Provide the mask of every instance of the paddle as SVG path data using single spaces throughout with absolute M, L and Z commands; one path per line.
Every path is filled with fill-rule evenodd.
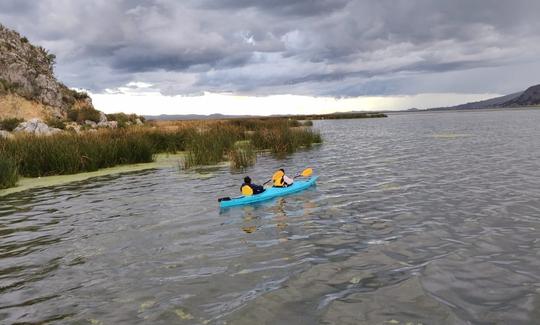
M 304 177 L 308 177 L 312 175 L 313 171 L 313 169 L 311 168 L 307 168 L 300 173 L 293 177 L 294 178 L 301 177 L 299 176 Z

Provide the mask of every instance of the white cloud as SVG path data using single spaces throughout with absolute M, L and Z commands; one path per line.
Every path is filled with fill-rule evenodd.
M 242 96 L 231 94 L 205 92 L 202 96 L 166 96 L 156 91 L 141 91 L 141 89 L 131 89 L 126 87 L 120 92 L 114 92 L 98 94 L 90 94 L 96 107 L 108 113 L 119 112 L 134 113 L 142 115 L 152 115 L 167 114 L 171 115 L 186 114 L 202 114 L 206 115 L 217 113 L 236 115 L 306 114 L 322 114 L 343 111 L 377 111 L 406 109 L 414 107 L 419 108 L 439 107 L 453 105 L 495 97 L 500 94 L 468 94 L 436 93 L 400 96 L 367 96 L 348 98 L 319 97 L 291 95 L 253 96 Z

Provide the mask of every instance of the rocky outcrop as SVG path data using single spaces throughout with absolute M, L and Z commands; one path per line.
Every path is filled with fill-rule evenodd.
M 107 121 L 103 122 L 99 122 L 97 125 L 98 127 L 103 128 L 107 128 L 116 129 L 118 126 L 118 122 L 116 121 Z
M 22 132 L 37 135 L 51 135 L 63 131 L 56 128 L 52 128 L 38 119 L 32 119 L 22 123 L 16 128 L 15 128 L 14 132 Z
M 93 107 L 91 100 L 86 94 L 69 89 L 55 78 L 53 70 L 56 57 L 42 47 L 32 45 L 26 38 L 15 32 L 0 25 L 0 97 L 10 94 L 19 96 L 27 100 L 40 103 L 48 110 L 48 115 L 56 117 L 65 117 L 68 110 L 73 108 L 88 107 Z

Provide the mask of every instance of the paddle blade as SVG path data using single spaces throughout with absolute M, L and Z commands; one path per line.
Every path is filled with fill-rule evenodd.
M 303 177 L 308 177 L 312 175 L 313 174 L 313 170 L 312 168 L 308 168 L 304 170 L 303 170 L 301 174 L 299 174 Z

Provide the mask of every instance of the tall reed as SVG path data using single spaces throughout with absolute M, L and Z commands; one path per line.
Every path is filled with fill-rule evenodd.
M 254 165 L 256 161 L 256 153 L 255 149 L 250 141 L 243 141 L 235 144 L 234 148 L 229 151 L 228 157 L 232 168 L 237 169 L 242 169 Z
M 13 159 L 0 155 L 0 189 L 3 189 L 15 186 L 19 178 L 19 176 L 16 163 Z
M 118 130 L 94 133 L 86 133 L 82 135 L 75 135 L 65 133 L 44 137 L 30 135 L 18 136 L 11 140 L 7 140 L 0 149 L 2 154 L 14 160 L 18 166 L 21 175 L 31 177 L 65 174 L 94 171 L 100 168 L 109 167 L 121 164 L 148 162 L 152 161 L 155 152 L 150 141 L 141 133 Z
M 323 141 L 319 133 L 305 128 L 297 128 L 293 129 L 285 127 L 280 127 L 278 128 L 266 129 L 255 131 L 250 138 L 254 146 L 259 150 L 270 149 L 271 152 L 279 156 L 292 153 L 301 147 L 310 147 L 314 143 L 319 143 Z
M 223 161 L 226 153 L 234 146 L 235 142 L 244 138 L 244 133 L 241 129 L 234 126 L 228 127 L 223 124 L 217 124 L 205 130 L 201 130 L 193 133 L 187 143 L 187 153 L 184 162 L 184 168 L 188 168 L 199 165 L 211 165 Z

